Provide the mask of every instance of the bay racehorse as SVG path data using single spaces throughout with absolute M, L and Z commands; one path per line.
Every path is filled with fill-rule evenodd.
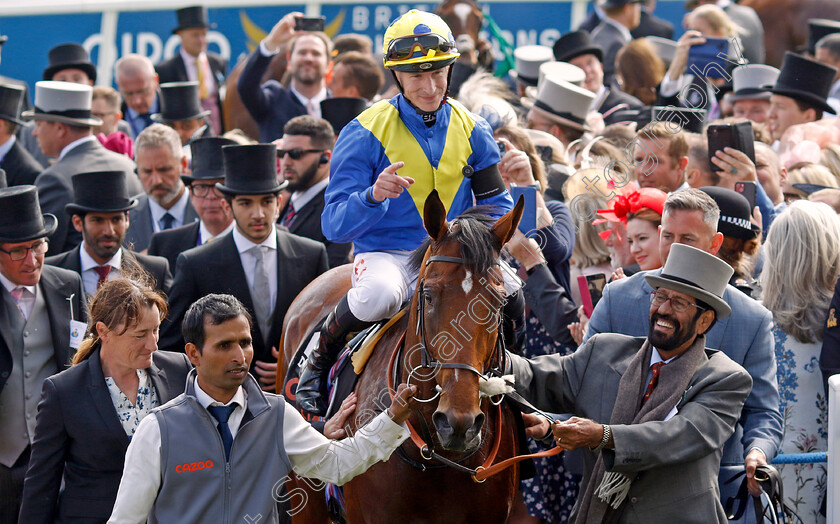
M 481 471 L 492 463 L 514 456 L 518 448 L 515 413 L 498 397 L 480 398 L 480 382 L 503 371 L 505 352 L 498 335 L 505 293 L 499 257 L 501 248 L 512 236 L 522 215 L 522 202 L 495 222 L 480 208 L 474 208 L 448 224 L 444 207 L 434 190 L 424 204 L 424 224 L 430 239 L 415 252 L 412 260 L 419 270 L 418 283 L 407 313 L 380 339 L 356 384 L 358 403 L 350 425 L 351 432 L 388 406 L 396 385 L 406 381 L 419 387 L 415 397 L 426 402 L 409 420 L 413 435 L 386 462 L 377 464 L 344 486 L 346 518 L 350 524 L 408 522 L 505 522 L 510 513 L 518 483 L 518 467 L 514 465 L 484 480 Z M 303 338 L 349 289 L 351 265 L 336 268 L 316 279 L 297 297 L 284 321 L 284 354 L 278 375 L 279 382 Z M 324 522 L 323 494 L 313 494 L 294 517 L 295 522 Z M 313 484 L 296 480 L 287 485 L 290 492 L 302 489 L 312 492 Z M 282 392 L 293 402 L 294 384 L 286 384 Z

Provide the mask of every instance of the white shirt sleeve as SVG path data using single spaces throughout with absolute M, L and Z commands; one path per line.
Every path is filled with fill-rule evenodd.
M 151 414 L 143 418 L 136 430 L 126 453 L 124 470 L 121 480 L 115 504 L 108 523 L 118 524 L 145 523 L 156 499 L 161 481 L 161 467 L 160 460 L 161 438 L 157 417 Z
M 375 463 L 388 458 L 399 445 L 409 437 L 407 426 L 394 423 L 386 412 L 381 413 L 350 437 L 340 440 L 330 440 L 316 430 L 294 409 L 287 407 L 283 424 L 284 447 L 295 472 L 302 476 L 316 478 L 326 482 L 342 485 L 365 471 Z
M 258 46 L 260 54 L 263 56 L 270 57 L 268 56 L 273 56 L 279 53 L 279 49 L 274 51 L 274 52 L 268 50 L 268 49 L 265 43 L 265 40 L 261 40 L 259 46 Z
M 683 75 L 676 81 L 670 79 L 667 73 L 661 82 L 660 87 L 660 95 L 664 97 L 671 97 L 681 92 L 691 84 L 692 75 Z

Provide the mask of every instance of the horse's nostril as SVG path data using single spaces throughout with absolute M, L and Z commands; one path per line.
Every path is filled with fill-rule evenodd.
M 485 416 L 483 413 L 479 413 L 475 418 L 472 426 L 469 432 L 473 435 L 478 434 L 481 430 L 484 424 Z
M 438 433 L 448 433 L 452 431 L 452 428 L 449 422 L 448 418 L 444 413 L 440 411 L 436 411 L 432 417 L 434 425 Z

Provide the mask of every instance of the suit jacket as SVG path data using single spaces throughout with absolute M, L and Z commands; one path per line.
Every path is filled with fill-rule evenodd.
M 43 292 L 50 324 L 55 364 L 60 371 L 66 368 L 73 352 L 70 347 L 70 334 L 71 306 L 73 313 L 72 319 L 83 322 L 87 320 L 86 303 L 81 279 L 79 275 L 70 271 L 45 265 L 42 269 L 39 292 Z M 11 339 L 12 335 L 6 320 L 0 313 L 0 393 L 4 387 L 11 373 L 13 364 L 11 350 L 13 343 Z M 0 293 L 7 293 L 4 287 Z
M 172 284 L 172 277 L 168 262 L 161 257 L 144 255 L 139 253 L 135 253 L 123 248 L 121 264 L 123 268 L 137 268 L 142 269 L 154 278 L 154 288 L 167 294 Z M 69 251 L 49 257 L 45 260 L 47 264 L 73 271 L 81 275 L 81 245 Z
M 315 240 L 325 245 L 328 254 L 330 267 L 335 267 L 350 262 L 349 258 L 353 243 L 335 243 L 327 240 L 322 231 L 321 224 L 321 217 L 325 205 L 324 196 L 326 187 L 300 209 L 295 211 L 294 219 L 288 227 L 288 231 L 294 234 Z M 278 223 L 282 223 L 289 210 L 288 200 L 281 212 Z
M 283 128 L 288 120 L 294 117 L 307 114 L 306 109 L 297 97 L 280 83 L 273 79 L 261 84 L 262 76 L 273 58 L 272 56 L 263 56 L 259 49 L 255 49 L 249 57 L 236 85 L 243 103 L 249 113 L 259 126 L 261 143 L 269 143 L 283 136 Z
M 182 252 L 178 257 L 172 291 L 169 300 L 169 315 L 162 325 L 159 347 L 183 352 L 184 342 L 181 333 L 181 326 L 185 313 L 192 303 L 210 293 L 223 293 L 232 294 L 244 304 L 255 318 L 253 304 L 244 269 L 232 233 L 216 241 Z M 256 322 L 252 328 L 254 360 L 272 362 L 271 345 L 279 346 L 284 318 L 290 304 L 303 288 L 328 268 L 327 254 L 324 246 L 317 242 L 277 229 L 277 295 L 274 311 L 274 319 L 269 333 L 267 346 Z
M 735 23 L 747 32 L 739 36 L 742 42 L 742 51 L 743 55 L 750 63 L 759 64 L 763 64 L 765 60 L 764 29 L 763 24 L 755 11 L 752 7 L 741 5 L 735 2 L 730 2 L 723 10 Z
M 9 187 L 20 185 L 33 185 L 37 177 L 44 169 L 41 165 L 21 144 L 19 140 L 16 140 L 12 147 L 0 163 L 0 168 L 5 169 L 8 185 Z
M 172 57 L 157 64 L 155 68 L 159 76 L 159 83 L 180 82 L 184 82 L 189 80 L 187 73 L 186 66 L 180 53 L 178 53 Z M 210 68 L 217 85 L 216 100 L 220 116 L 222 113 L 222 93 L 224 92 L 227 63 L 220 55 L 209 51 L 204 53 L 206 54 Z
M 58 219 L 58 228 L 50 238 L 49 256 L 69 250 L 81 243 L 81 234 L 70 226 L 71 220 L 65 209 L 65 205 L 74 201 L 74 193 L 71 177 L 77 173 L 100 171 L 124 171 L 127 175 L 129 194 L 143 191 L 141 182 L 135 172 L 135 163 L 126 156 L 109 151 L 94 138 L 73 148 L 59 161 L 41 173 L 34 182 L 38 189 L 40 205 L 43 212 L 54 214 Z
M 779 395 L 776 375 L 775 346 L 772 334 L 772 315 L 766 308 L 733 287 L 728 285 L 722 298 L 731 306 L 732 314 L 728 317 L 719 319 L 706 336 L 706 347 L 720 350 L 748 371 L 754 382 L 752 391 L 745 404 L 741 419 L 735 433 L 726 444 L 723 453 L 723 465 L 742 465 L 746 452 L 753 447 L 760 447 L 770 461 L 776 454 L 782 438 L 782 419 L 779 409 Z M 602 297 L 592 315 L 585 339 L 596 333 L 620 333 L 632 336 L 644 336 L 648 333 L 649 293 L 653 290 L 644 279 L 645 271 L 611 283 L 604 288 Z M 661 270 L 654 270 L 651 274 L 660 274 Z
M 674 31 L 674 27 L 671 23 L 648 12 L 642 7 L 640 22 L 638 26 L 631 31 L 631 34 L 634 39 L 650 36 L 655 36 L 668 39 L 673 39 Z
M 733 431 L 752 383 L 748 373 L 720 351 L 706 350 L 706 358 L 697 368 L 673 417 L 666 421 L 611 426 L 615 448 L 602 450 L 606 470 L 638 474 L 631 486 L 619 522 L 637 522 L 669 524 L 674 522 L 727 523 L 720 500 L 717 482 L 723 444 Z M 605 424 L 609 423 L 622 376 L 646 339 L 614 334 L 603 334 L 593 337 L 571 355 L 551 354 L 530 360 L 510 354 L 516 390 L 540 409 L 552 412 L 567 412 Z M 598 455 L 583 447 L 586 467 L 580 489 L 584 491 Z
M 628 42 L 620 31 L 613 25 L 604 20 L 592 31 L 591 37 L 594 44 L 600 46 L 603 50 L 603 56 L 604 84 L 610 86 L 613 82 L 616 68 L 615 63 L 618 51 Z
M 130 442 L 118 418 L 104 376 L 98 348 L 83 362 L 45 380 L 37 417 L 29 467 L 25 480 L 20 522 L 50 524 L 54 522 L 104 523 L 111 514 L 122 474 L 126 449 Z M 151 366 L 147 370 L 161 406 L 182 393 L 191 366 L 185 355 L 156 350 Z M 65 487 L 59 491 L 63 479 Z
M 640 100 L 633 96 L 622 91 L 616 87 L 608 87 L 607 95 L 602 102 L 597 108 L 593 109 L 600 113 L 604 114 L 619 105 L 626 104 L 628 109 L 641 109 L 644 105 Z
M 138 201 L 138 205 L 129 212 L 129 216 L 130 224 L 124 241 L 124 245 L 137 252 L 146 250 L 149 246 L 154 230 L 153 219 L 149 203 L 148 195 L 143 194 L 137 197 Z M 188 199 L 184 214 L 183 224 L 186 225 L 199 220 L 199 218 L 185 192 L 185 198 Z
M 200 226 L 200 221 L 196 221 L 176 228 L 157 232 L 152 235 L 146 254 L 166 258 L 169 263 L 169 268 L 174 271 L 178 255 L 185 250 L 199 246 Z
M 577 28 L 577 30 L 584 30 L 590 33 L 600 24 L 602 20 L 594 9 L 591 9 L 584 20 Z

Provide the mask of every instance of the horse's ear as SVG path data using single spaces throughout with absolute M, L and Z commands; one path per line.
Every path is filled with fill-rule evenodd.
M 446 210 L 438 195 L 437 189 L 433 189 L 426 199 L 424 206 L 424 225 L 429 235 L 433 240 L 438 241 L 445 233 L 447 229 L 446 216 Z
M 493 226 L 493 232 L 499 240 L 499 247 L 504 246 L 512 237 L 515 231 L 518 226 L 522 216 L 524 208 L 524 198 L 521 194 L 513 209 L 501 217 Z

